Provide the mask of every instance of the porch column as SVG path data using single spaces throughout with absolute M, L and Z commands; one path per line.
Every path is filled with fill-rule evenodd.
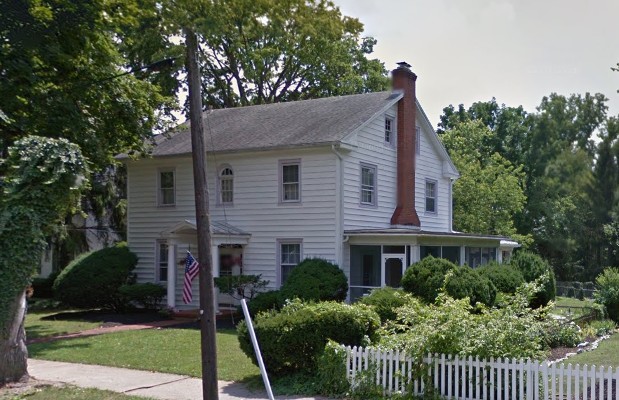
M 176 286 L 176 267 L 175 263 L 176 247 L 176 242 L 172 240 L 168 240 L 168 249 L 167 272 L 167 305 L 171 308 L 175 308 L 176 304 L 175 300 Z
M 461 246 L 460 249 L 460 266 L 463 266 L 466 262 L 466 255 L 465 246 Z
M 212 258 L 212 269 L 213 277 L 219 277 L 220 272 L 219 257 L 219 253 L 218 244 L 212 244 L 211 250 Z M 216 286 L 214 289 L 214 308 L 216 313 L 219 313 L 219 290 Z

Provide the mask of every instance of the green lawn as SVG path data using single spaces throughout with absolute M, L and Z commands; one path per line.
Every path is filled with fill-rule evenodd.
M 149 400 L 145 397 L 131 396 L 109 391 L 87 388 L 89 389 L 70 386 L 60 388 L 58 387 L 47 386 L 40 388 L 36 388 L 22 394 L 6 397 L 0 395 L 0 400 L 8 399 L 15 400 L 21 399 L 28 400 Z
M 558 296 L 555 300 L 555 306 L 554 313 L 560 315 L 571 318 L 576 318 L 585 314 L 589 311 L 584 307 L 591 307 L 594 301 L 590 300 L 581 300 L 573 298 L 563 297 Z
M 58 318 L 54 318 L 54 315 L 62 312 L 57 310 L 54 311 L 29 311 L 26 316 L 25 326 L 28 339 L 78 332 L 99 327 L 102 322 L 94 322 L 76 319 Z M 63 313 L 69 311 L 62 311 Z
M 192 329 L 149 329 L 137 331 L 128 331 L 74 339 L 32 344 L 28 347 L 30 357 L 49 360 L 85 363 L 180 374 L 201 377 L 200 344 L 200 331 Z M 259 370 L 241 350 L 239 346 L 235 330 L 219 330 L 217 334 L 218 376 L 220 380 L 239 381 L 254 377 L 259 374 Z
M 602 341 L 597 349 L 592 351 L 582 353 L 569 358 L 566 363 L 585 365 L 608 366 L 619 367 L 619 333 L 616 332 L 608 339 Z

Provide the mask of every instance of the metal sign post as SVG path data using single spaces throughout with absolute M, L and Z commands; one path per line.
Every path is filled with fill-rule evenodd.
M 253 325 L 245 299 L 241 299 L 241 304 L 245 318 L 245 319 L 255 352 L 263 380 L 265 386 L 270 400 L 274 400 L 274 398 L 271 387 L 262 357 L 255 333 Z

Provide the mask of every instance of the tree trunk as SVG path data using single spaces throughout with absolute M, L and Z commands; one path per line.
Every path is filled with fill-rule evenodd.
M 26 344 L 26 338 L 24 325 L 26 310 L 26 291 L 24 290 L 19 294 L 9 306 L 8 320 L 3 322 L 5 329 L 2 330 L 2 335 L 0 338 L 0 386 L 10 382 L 15 382 L 28 379 L 27 364 L 28 354 Z

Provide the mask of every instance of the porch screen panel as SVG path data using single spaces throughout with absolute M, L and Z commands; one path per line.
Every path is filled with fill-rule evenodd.
M 350 267 L 350 299 L 354 300 L 369 292 L 372 288 L 381 287 L 381 246 L 360 246 L 354 245 L 350 247 L 350 258 L 351 262 Z

